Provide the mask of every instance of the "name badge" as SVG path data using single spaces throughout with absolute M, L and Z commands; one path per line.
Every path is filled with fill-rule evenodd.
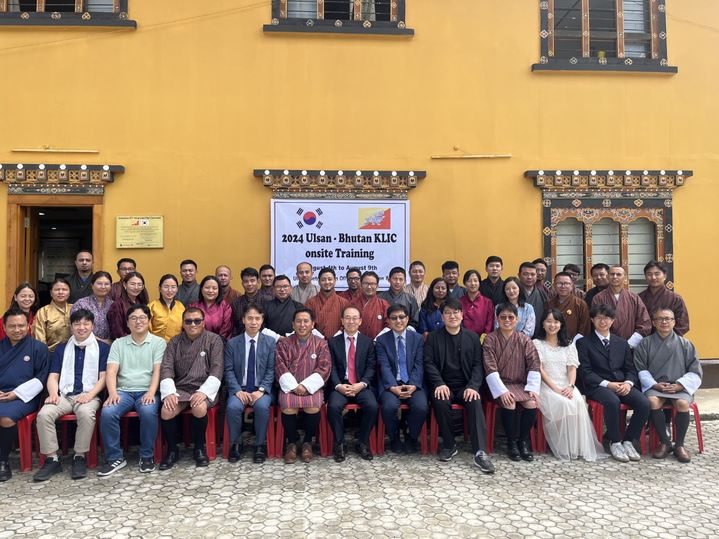
M 572 315 L 572 310 L 567 310 L 567 315 Z
M 200 355 L 201 357 L 205 357 L 206 356 L 206 352 L 204 350 L 200 352 Z
M 382 315 L 380 314 L 378 314 L 377 317 L 378 320 L 382 320 Z
M 31 360 L 30 356 L 27 356 L 27 355 L 23 357 L 23 361 L 28 362 Z
M 311 353 L 311 359 L 316 359 L 317 357 L 317 355 L 313 353 L 312 355 Z

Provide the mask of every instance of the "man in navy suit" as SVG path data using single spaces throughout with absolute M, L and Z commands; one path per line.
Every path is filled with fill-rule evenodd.
M 348 305 L 342 312 L 343 332 L 329 340 L 329 347 L 332 360 L 332 368 L 327 409 L 328 419 L 334 435 L 334 446 L 333 451 L 335 462 L 345 461 L 345 455 L 343 410 L 347 403 L 359 404 L 363 410 L 358 434 L 357 450 L 362 459 L 372 460 L 373 456 L 369 446 L 369 438 L 372 428 L 376 423 L 378 407 L 373 387 L 375 375 L 375 352 L 372 340 L 358 331 L 362 321 L 359 309 Z
M 246 331 L 229 340 L 226 346 L 224 360 L 225 379 L 228 386 L 228 397 L 226 409 L 226 418 L 229 429 L 229 439 L 224 443 L 231 443 L 228 460 L 233 463 L 239 460 L 242 450 L 241 438 L 243 421 L 243 412 L 247 406 L 251 406 L 254 412 L 255 446 L 253 460 L 256 464 L 264 462 L 267 456 L 266 435 L 268 426 L 274 376 L 276 340 L 260 332 L 263 322 L 263 311 L 260 306 L 250 303 L 243 309 L 242 320 Z
M 621 462 L 639 461 L 640 457 L 632 442 L 639 438 L 649 415 L 650 409 L 648 400 L 637 387 L 638 377 L 631 350 L 627 340 L 609 332 L 615 318 L 615 311 L 612 305 L 596 304 L 591 308 L 590 315 L 594 328 L 589 335 L 577 341 L 577 349 L 580 363 L 579 374 L 587 397 L 600 403 L 604 408 L 604 419 L 607 429 L 607 435 L 611 443 L 610 450 L 612 457 Z M 634 412 L 623 437 L 620 432 L 620 404 L 627 404 Z
M 423 388 L 424 370 L 424 349 L 422 336 L 413 331 L 407 331 L 410 318 L 407 306 L 396 304 L 389 306 L 387 313 L 391 330 L 380 335 L 376 340 L 376 353 L 379 372 L 379 396 L 382 416 L 392 451 L 398 453 L 403 449 L 399 434 L 399 408 L 402 403 L 410 406 L 407 420 L 409 432 L 405 439 L 404 448 L 407 453 L 415 452 L 419 444 L 418 439 L 427 415 L 428 407 L 427 395 Z

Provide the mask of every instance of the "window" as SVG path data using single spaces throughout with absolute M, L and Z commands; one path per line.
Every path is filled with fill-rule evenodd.
M 272 0 L 272 23 L 263 27 L 265 32 L 313 32 L 336 33 L 413 35 L 414 31 L 405 27 L 405 0 Z
M 667 54 L 666 17 L 666 0 L 541 0 L 540 4 L 541 22 L 540 42 L 541 46 L 540 63 L 533 66 L 533 70 L 614 70 L 676 73 L 678 68 L 668 65 Z
M 0 26 L 116 26 L 136 28 L 136 21 L 128 20 L 128 0 L 0 0 Z
M 618 264 L 624 267 L 629 279 L 630 290 L 637 292 L 646 288 L 643 270 L 645 264 L 652 259 L 664 261 L 669 268 L 668 282 L 673 280 L 673 226 L 672 203 L 673 190 L 683 185 L 686 179 L 692 175 L 691 171 L 646 170 L 642 171 L 587 170 L 561 171 L 530 170 L 525 172 L 525 177 L 531 178 L 542 191 L 543 223 L 543 257 L 549 265 L 548 274 L 552 275 L 570 262 L 582 268 L 587 288 L 592 288 L 590 269 L 595 263 Z

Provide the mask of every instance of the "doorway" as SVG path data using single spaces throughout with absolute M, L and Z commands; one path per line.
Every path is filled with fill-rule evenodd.
M 7 254 L 6 295 L 8 302 L 18 283 L 28 281 L 37 288 L 42 306 L 50 302 L 49 286 L 55 277 L 68 275 L 74 271 L 74 256 L 81 248 L 93 251 L 95 269 L 101 268 L 102 238 L 102 197 L 90 196 L 59 196 L 17 195 L 8 197 L 8 247 Z

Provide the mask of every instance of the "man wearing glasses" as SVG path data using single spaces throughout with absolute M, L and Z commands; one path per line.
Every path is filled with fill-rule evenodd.
M 482 347 L 479 336 L 474 332 L 462 328 L 462 310 L 460 301 L 455 298 L 449 298 L 440 306 L 444 327 L 430 333 L 424 347 L 424 364 L 427 383 L 431 388 L 431 400 L 441 436 L 443 448 L 440 452 L 439 461 L 448 462 L 458 453 L 452 423 L 451 404 L 463 405 L 468 418 L 468 428 L 474 457 L 473 462 L 483 473 L 494 474 L 494 467 L 486 452 L 486 426 L 480 398 L 479 390 L 483 380 L 483 362 Z
M 566 329 L 568 338 L 575 340 L 588 334 L 590 330 L 589 310 L 585 302 L 579 298 L 573 293 L 574 283 L 570 274 L 566 272 L 558 272 L 555 277 L 553 287 L 554 293 L 550 298 L 545 305 L 545 312 L 554 308 L 560 310 L 564 316 L 566 323 Z
M 373 271 L 367 271 L 362 274 L 361 281 L 362 294 L 350 304 L 356 307 L 360 311 L 362 320 L 359 329 L 360 332 L 371 339 L 375 339 L 380 332 L 385 329 L 387 321 L 386 314 L 389 303 L 385 300 L 379 297 L 377 293 L 379 281 L 379 276 Z
M 692 459 L 684 446 L 684 440 L 690 422 L 689 410 L 694 394 L 702 383 L 702 370 L 696 350 L 692 343 L 675 332 L 675 313 L 670 309 L 656 309 L 651 317 L 655 332 L 640 343 L 634 351 L 634 360 L 642 390 L 649 401 L 651 410 L 650 419 L 660 439 L 660 445 L 653 457 L 659 459 L 667 458 L 671 446 L 669 436 L 666 430 L 666 419 L 662 409 L 666 402 L 670 402 L 676 410 L 676 436 L 674 455 L 680 463 L 688 463 Z
M 379 396 L 382 416 L 386 432 L 390 439 L 390 449 L 397 454 L 403 450 L 408 453 L 415 453 L 419 445 L 419 436 L 427 415 L 428 408 L 427 395 L 423 388 L 424 372 L 424 343 L 421 335 L 411 330 L 407 330 L 410 318 L 407 308 L 399 303 L 389 307 L 387 313 L 391 330 L 379 336 L 376 340 L 376 352 L 379 375 Z M 399 410 L 401 404 L 406 404 L 410 407 L 407 419 L 408 432 L 405 434 L 404 445 L 400 439 L 399 430 Z
M 167 443 L 167 451 L 160 465 L 160 470 L 171 469 L 179 459 L 178 440 L 178 415 L 189 407 L 191 411 L 190 431 L 194 446 L 194 459 L 197 467 L 203 467 L 209 464 L 205 446 L 205 437 L 208 420 L 207 415 L 208 409 L 216 404 L 224 369 L 223 342 L 220 336 L 205 329 L 204 314 L 199 308 L 190 307 L 183 312 L 183 331 L 168 342 L 160 368 L 161 415 L 163 432 Z
M 401 267 L 395 267 L 390 270 L 389 279 L 390 286 L 389 290 L 379 293 L 379 296 L 391 305 L 400 304 L 405 306 L 410 315 L 410 323 L 415 330 L 419 328 L 419 307 L 416 300 L 412 295 L 405 291 L 406 277 L 406 271 Z
M 358 298 L 362 295 L 361 284 L 360 286 L 362 272 L 357 268 L 349 268 L 346 273 L 347 289 L 338 293 L 339 296 L 351 302 Z
M 376 363 L 374 345 L 370 339 L 358 331 L 362 320 L 359 310 L 355 307 L 349 306 L 342 311 L 343 332 L 329 340 L 329 348 L 332 359 L 332 367 L 329 386 L 333 388 L 329 393 L 327 410 L 328 420 L 334 435 L 333 455 L 336 462 L 345 461 L 345 455 L 343 411 L 346 404 L 357 404 L 361 406 L 361 417 L 356 450 L 363 460 L 372 460 L 373 456 L 369 446 L 370 433 L 377 420 L 378 406 L 373 387 L 374 383 Z
M 103 406 L 100 423 L 105 451 L 106 463 L 98 472 L 98 476 L 109 476 L 127 465 L 120 443 L 120 421 L 122 416 L 134 409 L 138 413 L 140 421 L 140 472 L 147 473 L 154 471 L 153 449 L 158 427 L 159 399 L 157 393 L 160 380 L 160 367 L 167 344 L 163 338 L 152 335 L 149 331 L 151 313 L 147 305 L 133 305 L 127 310 L 126 319 L 131 334 L 116 340 L 112 343 L 107 362 L 106 382 L 108 397 Z

